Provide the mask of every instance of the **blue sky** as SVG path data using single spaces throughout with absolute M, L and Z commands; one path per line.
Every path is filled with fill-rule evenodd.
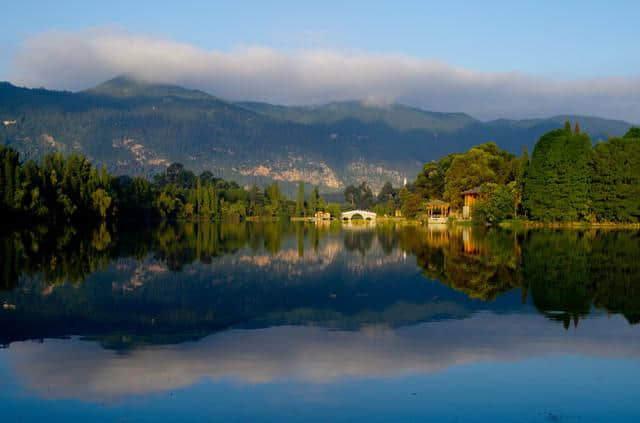
M 596 78 L 637 78 L 640 74 L 640 56 L 637 52 L 640 39 L 640 3 L 625 1 L 533 1 L 529 2 L 495 1 L 471 2 L 415 1 L 378 2 L 374 1 L 333 1 L 311 2 L 291 1 L 183 1 L 169 4 L 159 1 L 113 1 L 107 2 L 22 0 L 4 9 L 0 34 L 3 47 L 0 51 L 0 79 L 21 82 L 26 85 L 40 83 L 51 88 L 81 89 L 76 83 L 44 78 L 22 78 L 21 72 L 32 71 L 43 63 L 25 65 L 25 57 L 35 53 L 29 49 L 29 40 L 45 37 L 52 31 L 83 34 L 94 29 L 120 32 L 181 43 L 205 51 L 232 52 L 247 46 L 261 46 L 284 54 L 295 55 L 301 51 L 328 49 L 346 54 L 398 55 L 418 60 L 435 61 L 473 72 L 524 74 L 528 77 L 575 81 Z M 273 98 L 285 103 L 309 100 L 309 98 L 290 98 Z M 96 78 L 80 78 L 88 85 Z
M 118 26 L 133 32 L 162 36 L 206 48 L 226 49 L 245 44 L 256 44 L 287 49 L 327 47 L 382 52 L 400 53 L 423 58 L 436 58 L 451 64 L 477 70 L 494 71 L 518 70 L 541 75 L 568 77 L 633 75 L 640 67 L 638 44 L 640 40 L 640 3 L 627 1 L 536 1 L 432 2 L 423 0 L 402 2 L 344 1 L 303 2 L 299 1 L 183 1 L 164 6 L 162 1 L 112 1 L 106 2 L 25 0 L 12 3 L 10 8 L 4 8 L 0 36 L 4 46 L 0 64 L 0 74 L 6 75 L 8 62 L 25 39 L 51 29 L 78 29 L 100 26 Z

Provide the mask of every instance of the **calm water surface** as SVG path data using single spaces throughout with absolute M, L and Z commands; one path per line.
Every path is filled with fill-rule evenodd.
M 0 411 L 3 421 L 73 421 L 79 419 L 100 422 L 319 421 L 556 422 L 636 422 L 640 420 L 640 238 L 638 231 L 488 231 L 469 228 L 439 229 L 385 225 L 341 227 L 267 223 L 217 224 L 168 224 L 150 227 L 48 228 L 2 232 L 0 250 Z

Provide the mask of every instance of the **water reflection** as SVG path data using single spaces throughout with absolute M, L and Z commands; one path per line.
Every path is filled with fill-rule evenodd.
M 370 325 L 356 332 L 332 331 L 323 329 L 286 326 L 254 330 L 232 330 L 192 343 L 164 346 L 149 346 L 121 355 L 100 348 L 95 344 L 79 340 L 48 340 L 43 343 L 23 342 L 12 345 L 8 358 L 21 384 L 47 398 L 79 398 L 95 401 L 103 401 L 129 395 L 174 390 L 207 380 L 216 381 L 232 380 L 237 383 L 259 384 L 290 380 L 307 383 L 334 383 L 347 378 L 397 377 L 418 372 L 426 374 L 445 371 L 450 367 L 488 362 L 512 362 L 529 358 L 562 354 L 582 355 L 612 359 L 640 358 L 640 341 L 633 328 L 618 321 L 595 321 L 585 330 L 577 332 L 570 339 L 536 315 L 522 314 L 506 319 L 492 313 L 480 313 L 466 320 L 427 323 L 396 329 Z
M 228 327 L 282 324 L 318 324 L 329 327 L 354 329 L 371 323 L 396 327 L 437 319 L 466 317 L 478 310 L 531 312 L 530 304 L 553 321 L 559 321 L 566 327 L 591 314 L 593 308 L 621 314 L 632 324 L 640 321 L 640 237 L 636 231 L 512 231 L 438 227 L 379 225 L 354 226 L 271 223 L 209 223 L 165 224 L 147 228 L 108 227 L 88 228 L 41 228 L 9 232 L 2 239 L 2 287 L 0 299 L 12 307 L 0 310 L 0 342 L 6 344 L 18 340 L 72 334 L 99 336 L 103 345 L 113 348 L 129 348 L 139 344 L 176 342 L 199 338 Z M 133 334 L 122 343 L 120 333 Z
M 347 420 L 356 414 L 366 421 L 420 420 L 438 407 L 441 421 L 537 421 L 582 415 L 586 405 L 599 404 L 579 397 L 564 402 L 569 393 L 577 395 L 588 387 L 624 421 L 637 421 L 636 388 L 640 363 L 640 337 L 636 336 L 640 317 L 640 236 L 637 231 L 511 231 L 379 224 L 351 226 L 276 223 L 215 223 L 163 224 L 149 227 L 41 228 L 4 232 L 1 244 L 0 337 L 0 381 L 0 407 L 14 419 L 39 421 L 57 414 L 63 421 L 73 420 L 80 399 L 95 422 L 129 419 L 110 412 L 141 397 L 145 402 L 131 407 L 152 421 L 239 420 L 238 412 L 250 421 L 283 421 L 282 410 L 296 409 L 299 414 L 284 416 L 294 420 L 316 420 L 342 401 L 347 413 L 322 420 Z M 178 404 L 182 412 L 166 415 L 174 390 L 189 391 Z M 194 415 L 192 399 L 199 391 L 206 399 Z M 572 406 L 571 412 L 548 411 L 553 402 Z M 270 404 L 260 403 L 267 394 L 281 399 L 267 414 Z M 499 398 L 501 415 L 486 404 Z M 615 421 L 590 410 L 601 421 Z M 420 389 L 429 393 L 417 402 Z M 345 408 L 361 399 L 359 407 Z
M 440 281 L 455 289 L 466 293 L 469 297 L 489 301 L 495 300 L 499 295 L 516 287 L 524 288 L 520 266 L 522 254 L 517 234 L 504 231 L 473 231 L 471 227 L 461 227 L 450 229 L 440 227 L 434 230 L 429 230 L 407 240 L 403 247 L 416 256 L 418 265 L 424 270 L 426 276 Z

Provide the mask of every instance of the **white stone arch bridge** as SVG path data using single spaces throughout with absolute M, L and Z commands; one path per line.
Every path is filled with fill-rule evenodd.
M 341 219 L 351 221 L 354 216 L 358 215 L 362 217 L 362 219 L 367 220 L 376 220 L 377 216 L 377 214 L 373 212 L 362 210 L 351 210 L 353 211 L 342 212 L 341 215 Z

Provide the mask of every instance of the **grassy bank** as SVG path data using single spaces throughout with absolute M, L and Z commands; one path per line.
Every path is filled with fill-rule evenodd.
M 573 222 L 544 222 L 525 220 L 508 220 L 500 223 L 498 226 L 511 229 L 518 228 L 539 228 L 562 229 L 591 229 L 595 228 L 612 229 L 640 229 L 640 223 L 603 222 L 585 222 L 581 221 Z

